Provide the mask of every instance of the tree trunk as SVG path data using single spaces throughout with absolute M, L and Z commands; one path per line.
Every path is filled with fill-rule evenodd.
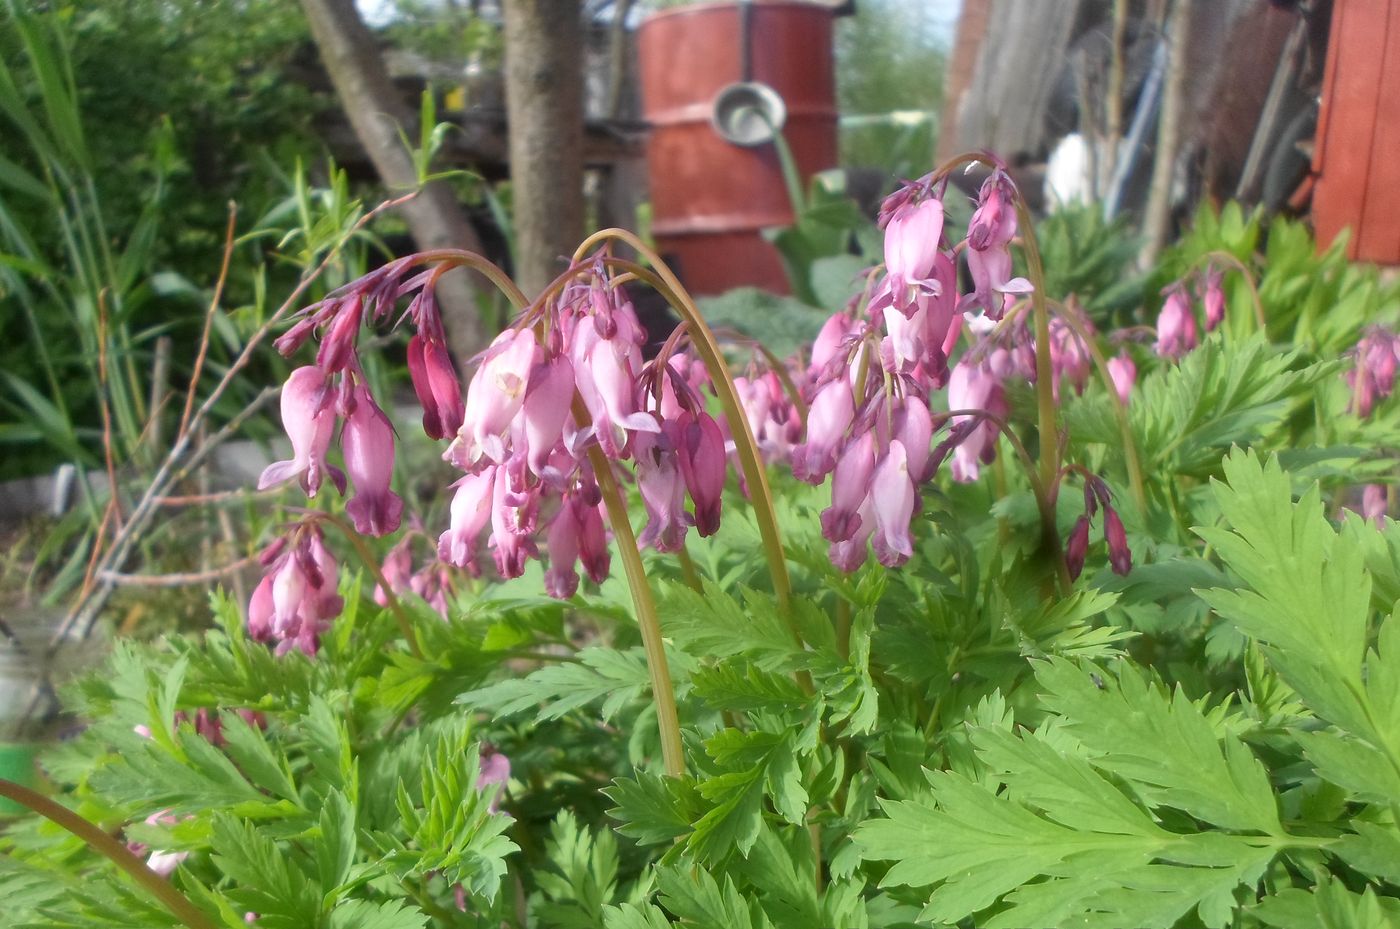
M 372 36 L 358 14 L 353 0 L 301 0 L 321 57 L 352 127 L 385 186 L 397 196 L 419 185 L 415 166 L 398 133 L 412 125 L 412 116 L 391 83 Z M 481 252 L 480 242 L 449 187 L 441 182 L 432 182 L 400 210 L 419 249 L 454 247 Z M 437 294 L 452 352 L 460 364 L 485 346 L 487 335 L 476 301 L 477 283 L 465 270 L 454 270 L 438 281 Z
M 537 295 L 561 272 L 583 233 L 582 161 L 583 121 L 580 0 L 504 0 L 505 77 L 516 248 L 516 279 L 528 297 Z
M 1145 268 L 1154 264 L 1170 233 L 1172 183 L 1180 145 L 1181 121 L 1186 105 L 1186 83 L 1193 0 L 1176 0 L 1171 9 L 1167 26 L 1168 60 L 1159 119 L 1151 184 L 1143 222 L 1144 246 L 1139 258 L 1140 265 Z

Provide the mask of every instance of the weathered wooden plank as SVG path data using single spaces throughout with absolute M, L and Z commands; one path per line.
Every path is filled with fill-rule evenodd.
M 1381 65 L 1382 77 L 1379 85 L 1364 203 L 1356 244 L 1358 259 L 1389 264 L 1400 264 L 1400 2 L 1392 1 L 1386 11 L 1385 48 Z
M 1346 0 L 1335 5 L 1329 50 L 1330 79 L 1327 94 L 1326 134 L 1318 140 L 1323 151 L 1319 161 L 1321 171 L 1314 203 L 1314 217 L 1319 244 L 1326 247 L 1344 227 L 1353 227 L 1353 235 L 1348 245 L 1348 255 L 1358 257 L 1359 229 L 1364 210 L 1374 141 L 1374 127 L 1385 77 L 1383 68 L 1390 8 L 1400 0 Z

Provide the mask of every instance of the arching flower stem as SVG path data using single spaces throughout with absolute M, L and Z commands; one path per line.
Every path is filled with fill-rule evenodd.
M 727 365 L 711 331 L 686 290 L 664 262 L 634 234 L 622 229 L 613 228 L 602 230 L 588 237 L 574 254 L 581 255 L 610 239 L 626 243 L 651 265 L 651 269 L 624 261 L 610 262 L 650 284 L 668 300 L 690 332 L 692 345 L 708 372 L 731 432 L 754 510 L 780 612 L 785 618 L 795 643 L 802 648 L 803 640 L 791 611 L 791 583 L 777 522 L 772 493 L 756 441 L 742 407 Z
M 5 779 L 0 779 L 0 796 L 19 804 L 44 817 L 83 841 L 93 850 L 110 860 L 157 900 L 178 920 L 190 929 L 215 929 L 215 923 L 171 883 L 152 870 L 146 863 L 129 851 L 123 843 L 76 813 L 35 791 Z
M 678 778 L 684 776 L 685 762 L 674 692 L 664 648 L 658 613 L 628 514 L 627 506 L 611 470 L 611 464 L 598 446 L 594 445 L 588 449 L 588 457 L 599 487 L 616 543 L 617 552 L 623 565 L 641 633 L 653 690 L 665 771 L 670 776 Z M 576 398 L 574 405 L 576 417 L 587 413 Z
M 361 535 L 339 518 L 322 511 L 303 511 L 337 529 L 351 545 L 356 555 L 385 596 L 386 606 L 394 616 L 406 641 L 411 654 L 416 658 L 422 659 L 423 653 L 411 621 L 400 600 L 394 593 L 389 582 L 382 573 L 377 559 Z

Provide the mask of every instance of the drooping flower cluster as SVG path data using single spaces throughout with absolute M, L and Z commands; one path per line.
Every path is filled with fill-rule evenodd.
M 907 184 L 884 202 L 879 221 L 885 232 L 883 274 L 868 279 L 865 293 L 827 321 L 813 346 L 811 362 L 799 380 L 808 408 L 805 433 L 788 455 L 795 477 L 816 485 L 832 475 L 832 503 L 822 514 L 822 528 L 834 564 L 850 572 L 865 561 L 869 545 L 884 566 L 898 566 L 912 557 L 911 521 L 919 506 L 919 491 L 950 453 L 956 480 L 972 480 L 995 449 L 999 418 L 1008 412 L 1002 382 L 1019 364 L 1033 374 L 1033 353 L 1026 344 L 993 348 L 990 341 L 950 366 L 967 315 L 980 310 L 979 325 L 993 326 L 1031 286 L 1013 275 L 1010 245 L 1016 233 L 1015 190 L 1005 172 L 996 169 L 982 186 L 966 240 L 956 249 L 946 234 L 941 188 L 932 176 Z M 788 437 L 789 407 L 774 417 L 779 401 L 778 379 L 770 372 L 766 380 L 770 389 L 746 409 L 756 435 Z M 958 294 L 956 252 L 965 247 L 974 291 Z M 1080 376 L 1071 341 L 1062 337 L 1062 375 L 1074 383 Z M 931 397 L 946 386 L 948 411 L 962 411 L 953 417 L 930 410 Z M 946 426 L 949 435 L 933 448 L 934 435 Z
M 267 570 L 252 594 L 248 608 L 247 632 L 251 639 L 275 645 L 277 654 L 281 655 L 294 648 L 308 655 L 314 655 L 319 648 L 319 638 L 342 609 L 343 601 L 337 592 L 338 568 L 334 558 L 325 545 L 321 531 L 312 521 L 295 526 L 288 535 L 278 539 L 263 552 L 261 560 Z
M 411 593 L 424 601 L 444 619 L 449 618 L 449 603 L 456 590 L 457 572 L 438 558 L 423 565 L 415 571 L 413 566 L 412 541 L 422 531 L 416 528 L 388 551 L 381 566 L 381 571 L 388 586 L 387 592 L 382 585 L 375 585 L 373 600 L 380 606 L 388 606 L 390 594 L 401 596 L 406 593 Z
M 1400 336 L 1386 327 L 1370 326 L 1350 353 L 1354 360 L 1345 377 L 1352 392 L 1347 410 L 1364 419 L 1372 415 L 1378 402 L 1389 397 L 1394 390 L 1400 359 Z M 1363 487 L 1360 511 L 1364 518 L 1381 527 L 1389 510 L 1390 490 L 1385 484 L 1368 484 Z
M 482 534 L 502 578 L 518 577 L 528 559 L 540 556 L 538 541 L 542 535 L 549 566 L 544 580 L 551 596 L 571 597 L 578 585 L 577 564 L 597 583 L 609 570 L 600 490 L 587 451 L 595 445 L 610 462 L 632 461 L 648 520 L 637 541 L 661 551 L 678 551 L 691 524 L 705 537 L 717 531 L 727 458 L 723 431 L 706 408 L 693 374 L 697 367 L 667 356 L 646 363 L 641 353 L 646 336 L 623 290 L 609 281 L 600 264 L 587 279 L 567 287 L 533 319 L 501 334 L 490 346 L 468 389 L 464 421 L 444 457 L 466 474 L 455 486 L 450 526 L 439 542 L 442 560 L 476 573 Z M 694 512 L 685 511 L 688 495 Z
M 1201 339 L 1199 324 L 1186 279 L 1169 284 L 1161 293 L 1166 297 L 1158 317 L 1156 351 L 1159 356 L 1171 360 L 1179 360 L 1198 346 Z M 1213 332 L 1225 320 L 1226 302 L 1223 287 L 1223 272 L 1212 263 L 1196 276 L 1195 291 L 1203 306 L 1205 333 Z
M 1125 528 L 1119 515 L 1111 503 L 1111 493 L 1106 483 L 1095 475 L 1084 473 L 1084 514 L 1077 519 L 1065 543 L 1065 561 L 1071 579 L 1077 579 L 1083 569 L 1087 553 L 1092 519 L 1096 516 L 1100 505 L 1103 509 L 1103 531 L 1111 568 L 1115 574 L 1128 575 L 1132 566 L 1132 556 L 1127 541 Z
M 1400 358 L 1400 336 L 1382 326 L 1373 326 L 1368 329 L 1351 353 L 1355 362 L 1346 374 L 1347 381 L 1352 390 L 1349 411 L 1362 418 L 1369 418 L 1377 401 L 1389 397 L 1394 389 Z

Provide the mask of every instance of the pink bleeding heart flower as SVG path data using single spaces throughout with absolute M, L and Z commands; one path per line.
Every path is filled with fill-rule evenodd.
M 559 512 L 551 523 L 547 533 L 547 546 L 549 566 L 544 579 L 547 594 L 557 599 L 569 599 L 576 593 L 579 581 L 575 566 L 582 556 L 585 561 L 585 568 L 596 583 L 606 576 L 607 562 L 606 540 L 602 538 L 602 576 L 598 572 L 598 545 L 602 530 L 602 521 L 596 504 L 589 502 L 582 490 L 564 494 Z
M 796 447 L 792 453 L 793 474 L 799 479 L 811 484 L 819 484 L 835 465 L 836 451 L 855 414 L 854 399 L 851 384 L 845 377 L 836 377 L 819 389 L 811 404 L 808 414 L 806 442 Z
M 571 415 L 571 406 L 575 388 L 574 369 L 569 359 L 561 354 L 537 365 L 532 374 L 523 405 L 523 422 L 528 466 L 537 477 L 544 473 L 551 454 L 562 439 L 565 426 Z
M 1067 380 L 1077 394 L 1081 394 L 1088 381 L 1092 363 L 1088 348 L 1071 326 L 1057 315 L 1049 320 L 1049 338 L 1052 375 L 1052 393 L 1056 401 L 1060 399 L 1060 383 Z M 1080 324 L 1089 327 L 1089 321 L 1081 316 Z
M 326 401 L 327 393 L 327 380 L 323 371 L 314 365 L 298 368 L 292 372 L 283 388 L 280 400 L 282 422 L 293 449 L 293 459 L 271 463 L 261 474 L 257 487 L 262 490 L 298 477 L 303 490 L 312 498 L 316 495 L 326 474 L 343 493 L 345 485 L 344 475 L 325 461 L 335 426 L 335 415 Z
M 649 520 L 638 538 L 638 545 L 649 545 L 661 552 L 675 552 L 683 547 L 687 524 L 684 506 L 685 486 L 673 440 L 667 432 L 659 433 L 639 433 L 635 436 L 634 455 L 636 466 L 637 482 Z
M 524 329 L 503 331 L 493 341 L 469 385 L 462 427 L 444 457 L 466 471 L 484 455 L 497 465 L 506 461 L 507 451 L 503 437 L 523 404 L 530 375 L 539 351 L 533 332 Z
M 886 567 L 897 567 L 905 563 L 912 555 L 912 540 L 910 534 L 910 524 L 917 501 L 917 493 L 909 473 L 906 451 L 900 441 L 893 439 L 876 469 L 871 481 L 870 493 L 875 526 L 872 542 L 879 562 Z
M 363 315 L 363 300 L 358 294 L 340 304 L 328 328 L 317 353 L 316 364 L 328 375 L 340 373 L 357 364 L 357 342 Z
M 1393 391 L 1397 375 L 1397 364 L 1400 360 L 1400 337 L 1379 325 L 1370 328 L 1352 351 L 1355 358 L 1354 366 L 1346 374 L 1346 378 L 1353 391 L 1348 410 L 1362 418 L 1369 418 L 1377 401 L 1389 397 Z
M 979 204 L 969 222 L 967 240 L 970 248 L 981 251 L 1004 247 L 1012 241 L 1017 229 L 1017 219 L 1014 202 L 1014 186 L 1003 170 L 997 170 L 984 181 L 979 191 Z
M 356 531 L 364 535 L 380 536 L 396 531 L 400 525 L 403 507 L 403 500 L 390 490 L 395 456 L 393 429 L 386 416 L 362 385 L 354 389 L 355 409 L 348 417 L 342 432 L 342 445 L 346 467 L 355 488 L 355 496 L 347 503 L 346 511 L 353 521 Z
M 949 410 L 981 410 L 999 417 L 1006 415 L 1007 408 L 1002 381 L 988 366 L 962 360 L 952 371 L 947 392 Z M 961 482 L 975 482 L 980 474 L 980 464 L 991 459 L 994 454 L 999 430 L 993 421 L 983 418 L 970 425 L 966 438 L 955 448 L 951 470 L 954 480 Z M 973 418 L 965 415 L 952 417 L 951 424 L 955 427 L 968 423 Z
M 931 278 L 942 235 L 944 216 L 943 203 L 930 195 L 918 200 L 910 199 L 890 212 L 885 228 L 884 251 L 886 270 L 891 280 L 892 297 L 897 305 L 904 306 L 911 288 L 919 288 Z
M 1387 486 L 1380 484 L 1368 484 L 1363 487 L 1361 513 L 1364 519 L 1371 522 L 1378 528 L 1384 528 L 1384 524 L 1389 508 Z
M 497 570 L 503 579 L 512 579 L 523 574 L 526 561 L 538 553 L 532 537 L 538 504 L 538 492 L 513 492 L 506 468 L 496 468 L 490 514 L 492 530 L 488 543 L 492 551 Z
M 1179 360 L 1200 344 L 1196 319 L 1184 289 L 1178 285 L 1173 287 L 1167 296 L 1158 318 L 1156 351 L 1159 356 L 1167 359 Z
M 1033 287 L 1025 277 L 1012 277 L 1013 263 L 1011 254 L 1004 245 L 983 250 L 967 249 L 968 269 L 973 281 L 973 291 L 963 297 L 958 306 L 959 311 L 966 312 L 981 308 L 990 320 L 1000 320 L 1017 297 L 1032 293 Z
M 661 428 L 651 414 L 639 411 L 637 404 L 637 370 L 634 366 L 635 345 L 618 339 L 598 338 L 591 328 L 581 327 L 577 332 L 573 352 L 575 376 L 580 396 L 588 409 L 599 444 L 606 456 L 616 460 L 624 457 L 628 430 L 635 432 L 656 432 Z
M 1134 388 L 1137 372 L 1136 366 L 1128 356 L 1121 354 L 1107 362 L 1108 371 L 1115 391 L 1123 404 L 1127 404 Z
M 508 757 L 491 746 L 483 746 L 480 752 L 478 776 L 475 787 L 478 791 L 483 792 L 492 787 L 497 787 L 488 804 L 488 808 L 491 813 L 497 813 L 504 794 L 504 789 L 510 779 L 511 767 Z
M 390 594 L 398 595 L 409 589 L 410 579 L 412 575 L 412 557 L 410 547 L 411 536 L 405 538 L 391 548 L 386 555 L 380 567 L 380 572 L 388 586 L 387 592 L 383 585 L 376 584 L 373 594 L 373 601 L 380 606 L 387 606 Z
M 274 575 L 268 574 L 261 579 L 255 588 L 248 604 L 246 629 L 248 637 L 255 641 L 267 643 L 274 640 L 274 616 L 276 612 L 273 595 Z
M 837 355 L 848 338 L 858 331 L 858 325 L 852 314 L 842 311 L 830 316 L 820 329 L 812 346 L 810 367 L 815 370 L 824 369 Z
M 839 457 L 833 473 L 831 506 L 822 512 L 820 518 L 823 537 L 833 543 L 845 542 L 855 537 L 859 529 L 866 528 L 860 514 L 872 489 L 871 478 L 875 470 L 875 436 L 869 429 L 848 440 Z
M 409 342 L 407 357 L 410 376 L 416 395 L 423 410 L 423 429 L 431 439 L 442 439 L 457 434 L 466 413 L 458 380 L 446 345 L 440 341 L 426 339 L 420 335 L 414 335 Z
M 695 414 L 685 410 L 675 422 L 674 433 L 680 466 L 685 486 L 694 505 L 694 522 L 700 537 L 712 536 L 719 528 L 727 458 L 723 434 L 714 418 L 703 412 Z
M 829 557 L 834 566 L 845 573 L 851 573 L 861 566 L 867 558 L 868 541 L 876 528 L 871 494 L 867 494 L 862 501 L 853 520 L 856 528 L 851 537 L 842 541 L 832 543 L 829 548 Z
M 481 533 L 490 521 L 497 466 L 489 465 L 478 472 L 466 475 L 455 484 L 455 491 L 450 507 L 449 529 L 440 535 L 438 550 L 440 560 L 465 569 L 475 577 L 481 573 L 475 557 Z
M 912 480 L 918 485 L 932 478 L 934 470 L 931 452 L 933 429 L 932 419 L 927 403 L 919 396 L 907 396 L 895 402 L 893 421 L 893 438 L 898 439 L 904 447 L 908 467 Z

